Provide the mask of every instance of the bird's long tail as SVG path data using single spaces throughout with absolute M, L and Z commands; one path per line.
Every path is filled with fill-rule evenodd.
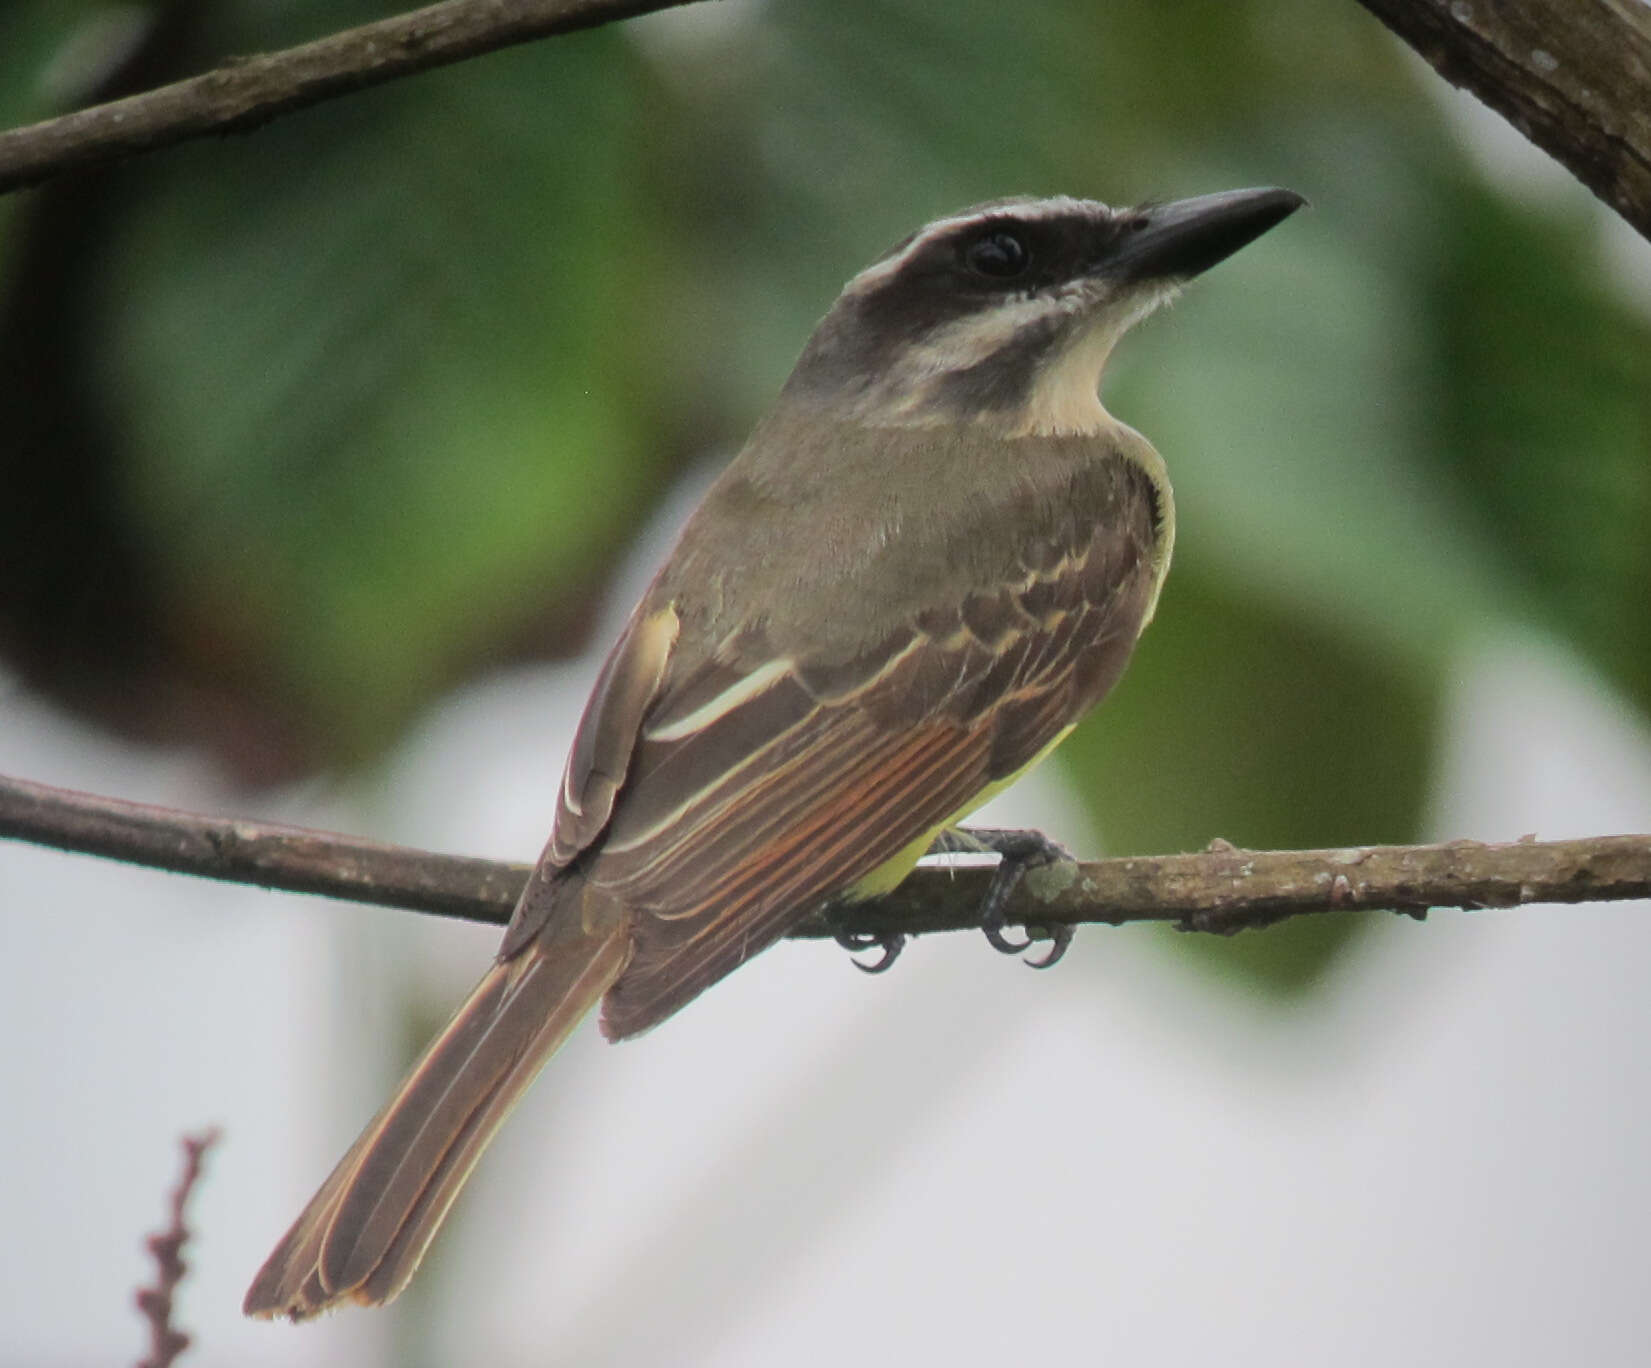
M 491 969 L 408 1076 L 394 1097 L 352 1146 L 259 1271 L 242 1307 L 248 1315 L 302 1320 L 342 1303 L 378 1304 L 394 1298 L 410 1279 L 458 1192 L 504 1118 L 554 1051 L 624 969 L 630 947 L 626 930 L 616 925 L 590 934 L 535 941 Z

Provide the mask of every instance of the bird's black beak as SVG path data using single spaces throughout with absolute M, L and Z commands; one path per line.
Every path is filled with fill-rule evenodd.
M 1097 273 L 1128 281 L 1188 279 L 1202 273 L 1259 237 L 1307 202 L 1301 195 L 1283 188 L 1259 188 L 1214 194 L 1147 207 L 1125 216 L 1122 231 L 1097 264 Z

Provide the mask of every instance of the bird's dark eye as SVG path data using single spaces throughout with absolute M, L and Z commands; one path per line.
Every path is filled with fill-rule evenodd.
M 965 248 L 964 257 L 967 267 L 977 274 L 996 279 L 1011 279 L 1024 273 L 1030 263 L 1030 252 L 1021 237 L 1011 231 L 997 230 L 976 239 Z

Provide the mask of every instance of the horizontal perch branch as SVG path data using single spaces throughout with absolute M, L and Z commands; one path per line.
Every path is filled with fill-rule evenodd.
M 1478 908 L 1651 897 L 1651 835 L 1620 835 L 1566 841 L 1379 846 L 1309 851 L 1246 851 L 1219 843 L 1199 853 L 1115 859 L 1035 869 L 1022 880 L 1008 909 L 1010 920 L 1041 925 L 1167 921 L 1192 929 L 1228 933 L 1302 914 L 1361 908 L 1387 909 L 1419 914 L 1436 907 Z M 0 777 L 0 836 L 181 873 L 497 924 L 505 923 L 529 870 L 526 865 L 439 854 L 296 827 L 193 814 Z M 817 917 L 792 934 L 818 938 L 838 931 L 915 934 L 974 928 L 990 870 L 919 869 L 894 894 L 825 922 Z

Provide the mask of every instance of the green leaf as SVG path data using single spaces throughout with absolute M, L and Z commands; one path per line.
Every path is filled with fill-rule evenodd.
M 310 717 L 332 754 L 365 755 L 391 738 L 410 710 L 473 658 L 548 622 L 574 623 L 638 509 L 662 477 L 650 434 L 652 396 L 644 360 L 653 230 L 636 171 L 644 74 L 615 32 L 525 48 L 285 120 L 245 141 L 185 149 L 151 164 L 103 277 L 105 367 L 137 450 L 129 485 L 133 512 L 168 570 L 184 635 L 234 669 L 264 673 Z
M 1447 228 L 1427 281 L 1432 316 L 1429 399 L 1435 418 L 1429 448 L 1476 526 L 1492 538 L 1531 615 L 1584 650 L 1643 709 L 1651 711 L 1651 389 L 1651 322 L 1604 289 L 1593 215 L 1580 192 L 1571 210 L 1545 216 L 1464 186 L 1439 198 Z

